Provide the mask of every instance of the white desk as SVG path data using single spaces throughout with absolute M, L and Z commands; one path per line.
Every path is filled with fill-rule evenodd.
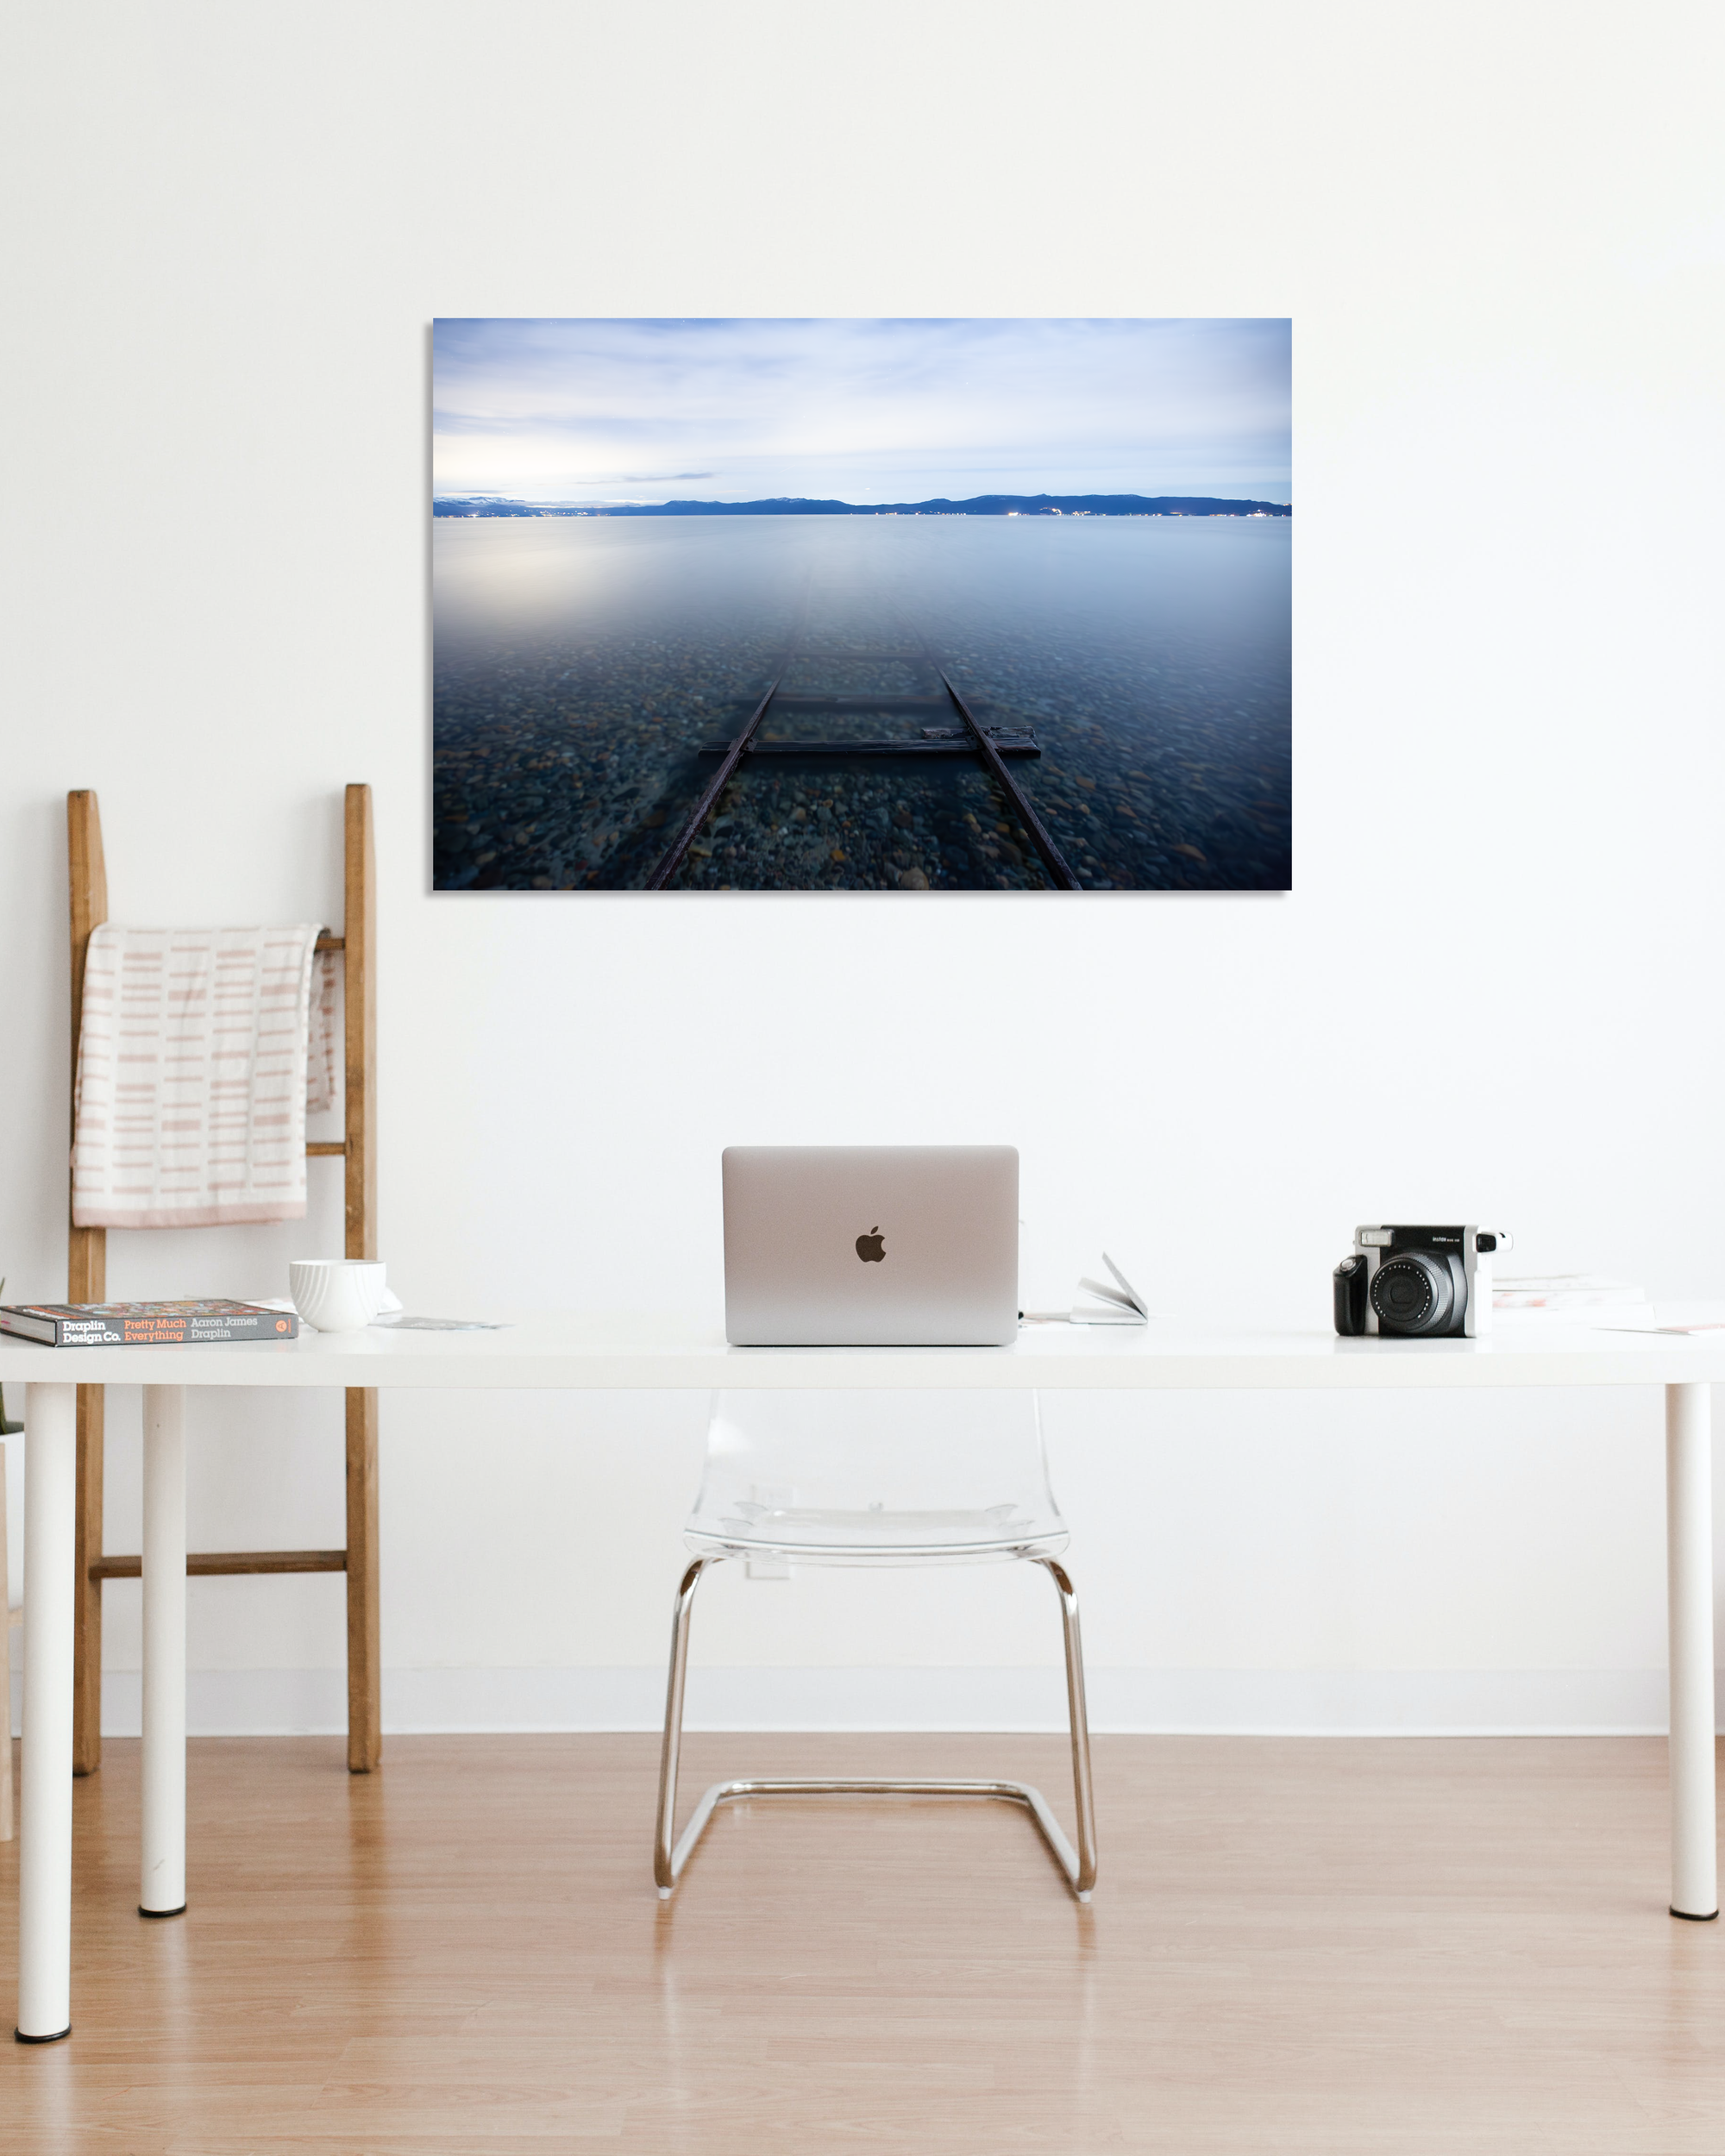
M 0 1383 L 25 1382 L 27 1448 L 25 1669 L 18 2035 L 48 2042 L 69 2033 L 76 1382 L 140 1383 L 145 1389 L 142 1909 L 167 1915 L 185 1901 L 185 1386 L 245 1386 L 611 1389 L 762 1388 L 1370 1389 L 1659 1385 L 1665 1388 L 1673 1914 L 1702 1920 L 1716 1915 L 1709 1383 L 1725 1381 L 1725 1346 L 1707 1339 L 1517 1325 L 1484 1342 L 1341 1340 L 1327 1334 L 1199 1334 L 1161 1320 L 1146 1329 L 1031 1326 L 1007 1349 L 727 1349 L 718 1330 L 665 1318 L 536 1318 L 493 1333 L 306 1335 L 293 1343 L 55 1351 L 0 1340 Z

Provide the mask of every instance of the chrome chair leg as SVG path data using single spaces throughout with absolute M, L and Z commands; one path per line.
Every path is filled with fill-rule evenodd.
M 700 1557 L 689 1564 L 681 1579 L 675 1596 L 660 1777 L 655 1853 L 655 1877 L 661 1899 L 668 1898 L 687 1852 L 686 1848 L 674 1859 L 672 1838 L 674 1828 L 689 1637 L 693 1597 L 704 1572 L 715 1559 Z M 684 1838 L 693 1846 L 693 1837 Z
M 895 1795 L 998 1800 L 1018 1803 L 1027 1811 L 1080 1902 L 1089 1902 L 1097 1872 L 1094 1808 L 1078 1606 L 1076 1591 L 1065 1570 L 1051 1558 L 1039 1558 L 1054 1582 L 1062 1606 L 1078 1846 L 1076 1853 L 1039 1789 L 1023 1783 L 864 1777 L 734 1780 L 713 1784 L 702 1794 L 681 1836 L 673 1842 L 688 1645 L 693 1599 L 702 1575 L 718 1558 L 706 1557 L 689 1564 L 675 1595 L 653 1870 L 660 1899 L 668 1899 L 719 1803 L 745 1797 L 781 1796 Z
M 1048 1572 L 1060 1598 L 1063 1632 L 1074 1793 L 1078 1835 L 1076 1871 L 1070 1874 L 1074 1890 L 1080 1901 L 1088 1902 L 1097 1872 L 1092 1777 L 1078 1601 L 1070 1577 L 1056 1559 L 1046 1557 L 1038 1560 Z

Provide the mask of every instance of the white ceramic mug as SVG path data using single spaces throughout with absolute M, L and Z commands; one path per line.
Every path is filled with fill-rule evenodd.
M 386 1266 L 383 1261 L 311 1259 L 290 1263 L 290 1293 L 296 1312 L 305 1325 L 320 1332 L 349 1332 L 365 1328 L 382 1308 L 386 1296 Z

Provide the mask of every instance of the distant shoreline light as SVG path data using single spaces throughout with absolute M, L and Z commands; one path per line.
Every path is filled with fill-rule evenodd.
M 433 495 L 433 515 L 442 517 L 551 517 L 778 516 L 1140 517 L 1292 517 L 1292 505 L 1260 499 L 1201 496 L 1077 495 L 983 495 L 960 501 L 936 498 L 917 503 L 854 504 L 835 499 L 780 497 L 747 502 L 675 500 L 656 505 L 636 502 L 584 505 L 523 501 L 493 494 Z

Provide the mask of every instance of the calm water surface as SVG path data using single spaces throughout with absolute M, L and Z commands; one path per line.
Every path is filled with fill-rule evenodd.
M 440 889 L 626 889 L 642 887 L 718 761 L 701 747 L 730 738 L 793 652 L 783 691 L 843 703 L 774 705 L 763 738 L 897 741 L 960 722 L 917 705 L 938 687 L 916 654 L 932 653 L 988 725 L 1032 729 L 1043 753 L 1010 767 L 1087 889 L 1283 889 L 1289 881 L 1289 519 L 790 517 L 434 520 L 436 886 Z M 976 759 L 773 755 L 745 759 L 672 887 L 699 889 L 1041 888 L 1048 878 L 1011 805 Z

